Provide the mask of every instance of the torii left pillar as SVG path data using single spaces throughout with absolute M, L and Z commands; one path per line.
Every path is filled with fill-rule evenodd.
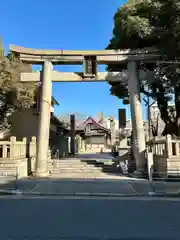
M 47 170 L 47 164 L 49 145 L 49 137 L 50 127 L 51 109 L 52 89 L 52 85 L 51 76 L 53 68 L 53 64 L 49 61 L 45 61 L 43 64 L 41 84 L 40 108 L 39 123 L 38 144 L 37 142 L 36 168 L 35 175 L 39 177 L 43 177 L 48 175 Z
M 137 70 L 137 65 L 135 61 L 129 61 L 128 64 L 128 85 L 129 95 L 131 110 L 132 123 L 133 137 L 133 151 L 136 163 L 136 172 L 134 172 L 138 175 L 143 175 L 145 170 L 146 163 L 145 154 L 146 148 L 145 135 L 143 123 L 142 112 L 141 99 L 139 85 Z

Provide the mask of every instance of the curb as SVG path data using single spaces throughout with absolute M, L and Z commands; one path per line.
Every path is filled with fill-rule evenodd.
M 86 196 L 93 197 L 149 197 L 171 197 L 180 197 L 180 193 L 173 192 L 171 193 L 163 193 L 149 192 L 148 194 L 134 193 L 118 194 L 120 193 L 86 193 L 82 192 L 68 193 L 51 193 L 33 192 L 25 192 L 18 190 L 1 190 L 0 193 L 0 195 L 12 195 L 31 196 L 65 196 L 69 197 L 73 196 L 86 197 Z
M 0 190 L 0 195 L 21 195 L 24 193 L 22 191 L 18 190 Z
M 147 196 L 152 197 L 175 197 L 179 198 L 180 196 L 180 194 L 174 193 L 163 193 L 149 192 L 148 194 L 140 193 L 128 193 L 124 194 L 112 193 L 86 193 L 82 192 L 70 193 L 49 193 L 31 192 L 17 192 L 16 195 L 20 195 L 39 196 L 81 196 L 100 197 L 149 197 Z
M 0 195 L 13 195 L 30 196 L 91 196 L 108 197 L 136 197 L 145 196 L 144 194 L 130 193 L 125 194 L 111 193 L 87 193 L 83 192 L 65 193 L 51 193 L 33 192 L 25 192 L 18 190 L 1 190 L 0 193 Z

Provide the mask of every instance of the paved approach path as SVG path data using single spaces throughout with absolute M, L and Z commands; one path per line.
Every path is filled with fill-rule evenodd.
M 120 174 L 116 180 L 116 175 L 113 174 L 109 176 L 114 179 L 109 178 L 108 174 L 103 174 L 104 179 L 100 178 L 93 179 L 92 177 L 88 179 L 83 179 L 82 176 L 88 177 L 86 174 L 82 174 L 81 178 L 78 178 L 79 172 L 76 176 L 76 178 L 72 176 L 72 172 L 68 173 L 64 179 L 62 177 L 62 173 L 58 172 L 57 176 L 50 176 L 44 179 L 42 178 L 38 179 L 34 178 L 28 179 L 21 179 L 16 182 L 12 181 L 8 183 L 1 183 L 0 188 L 2 190 L 12 190 L 17 189 L 24 193 L 32 194 L 69 195 L 102 195 L 112 195 L 116 195 L 140 196 L 138 195 L 148 196 L 150 192 L 154 192 L 160 194 L 172 193 L 176 193 L 180 196 L 180 182 L 156 182 L 158 181 L 152 183 L 146 180 L 127 177 Z M 108 154 L 99 154 L 99 160 L 101 157 L 106 155 L 106 159 L 111 159 L 112 157 Z M 84 156 L 87 158 L 92 159 L 94 155 L 97 157 L 97 154 L 89 154 Z M 99 177 L 99 173 L 96 175 Z
M 27 181 L 26 180 L 18 182 L 18 189 L 22 191 L 27 191 L 32 193 L 49 194 L 59 194 L 63 195 L 70 194 L 75 194 L 108 195 L 134 195 L 143 194 L 148 195 L 150 190 L 149 185 L 146 180 L 142 180 L 128 177 L 119 172 L 117 173 L 104 173 L 93 165 L 92 170 L 89 174 L 80 169 L 81 170 L 74 174 L 74 170 L 77 170 L 76 165 L 77 164 L 73 165 L 73 162 L 79 161 L 82 159 L 87 160 L 94 160 L 111 161 L 113 157 L 110 153 L 94 153 L 89 154 L 80 154 L 75 158 L 64 159 L 57 160 L 61 163 L 64 163 L 60 165 L 57 164 L 57 171 L 50 176 L 49 179 L 43 179 Z M 67 170 L 67 173 L 61 172 L 63 170 Z M 80 165 L 77 163 L 78 169 Z M 98 171 L 94 174 L 94 170 Z M 132 186 L 132 181 L 134 183 Z
M 143 198 L 139 199 L 133 198 L 129 199 L 121 198 L 79 198 L 35 197 L 0 197 L 0 233 L 1 239 L 6 240 L 12 239 L 21 240 L 53 240 L 57 239 L 76 240 L 84 240 L 123 239 L 133 240 L 142 239 L 167 239 L 172 240 L 180 238 L 180 201 L 176 199 L 159 199 Z
M 54 160 L 48 162 L 47 165 L 47 169 L 52 177 L 67 178 L 72 178 L 93 179 L 127 179 L 127 177 L 123 176 L 122 172 L 122 168 L 114 165 L 112 160 L 113 158 L 111 154 L 109 153 L 96 153 L 94 154 L 90 153 L 92 154 L 79 154 L 75 156 L 77 157 L 72 157 L 60 159 L 52 159 Z

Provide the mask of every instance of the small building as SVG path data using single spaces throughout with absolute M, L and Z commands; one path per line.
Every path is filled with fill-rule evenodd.
M 38 98 L 33 106 L 29 108 L 25 108 L 18 112 L 14 112 L 10 115 L 8 119 L 11 126 L 9 131 L 6 135 L 6 139 L 8 139 L 12 136 L 16 136 L 17 141 L 22 140 L 23 136 L 27 138 L 27 143 L 29 143 L 34 135 L 37 139 L 38 138 L 39 116 L 40 107 L 39 106 Z M 54 154 L 58 151 L 58 155 L 67 155 L 68 153 L 68 138 L 67 136 L 69 132 L 70 128 L 70 127 L 61 121 L 55 116 L 54 111 L 54 105 L 58 105 L 59 104 L 55 99 L 53 96 L 52 98 L 51 114 L 50 127 L 49 140 L 49 144 L 52 154 Z
M 81 144 L 81 148 L 85 148 L 83 149 L 88 152 L 94 152 L 92 153 L 99 152 L 103 152 L 107 151 L 108 147 L 108 143 L 110 142 L 111 134 L 110 130 L 103 126 L 102 122 L 94 119 L 93 117 L 88 117 L 87 119 L 78 126 L 76 126 L 76 134 L 80 136 L 83 142 L 83 144 Z

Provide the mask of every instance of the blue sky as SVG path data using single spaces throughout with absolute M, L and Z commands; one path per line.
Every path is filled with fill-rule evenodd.
M 113 16 L 119 6 L 123 4 L 126 0 L 50 0 L 33 0 L 29 1 L 19 0 L 1 0 L 0 29 L 0 35 L 3 39 L 3 44 L 6 50 L 8 50 L 8 44 L 20 45 L 26 47 L 48 49 L 67 49 L 71 50 L 86 49 L 104 49 L 107 45 L 112 35 L 113 23 Z M 109 85 L 105 82 L 101 83 L 53 83 L 53 96 L 59 101 L 60 105 L 55 109 L 57 116 L 63 113 L 67 113 L 79 112 L 86 115 L 96 116 L 99 111 L 103 111 L 104 115 L 113 115 L 117 117 L 118 108 L 124 108 L 121 101 L 109 94 Z M 77 71 L 81 68 L 74 66 L 61 66 L 60 71 Z M 127 107 L 127 118 L 130 117 L 129 107 Z M 100 69 L 104 71 L 104 65 Z

